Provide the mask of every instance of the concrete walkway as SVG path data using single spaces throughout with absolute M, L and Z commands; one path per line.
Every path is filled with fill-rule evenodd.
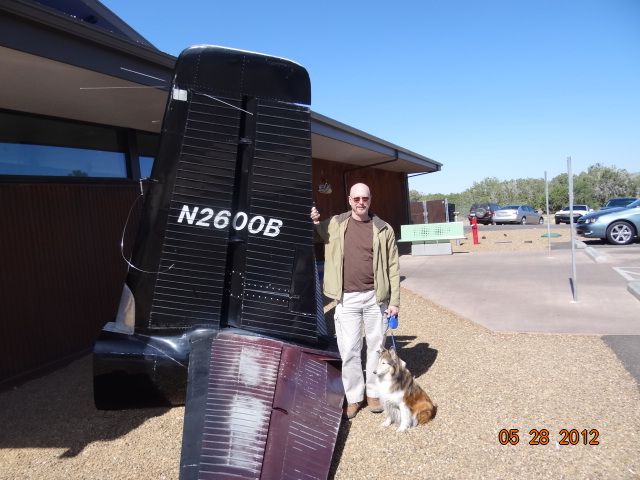
M 400 261 L 403 286 L 471 320 L 497 332 L 529 332 L 607 335 L 640 335 L 640 302 L 628 289 L 628 282 L 616 268 L 640 266 L 640 257 L 635 249 L 625 254 L 621 250 L 611 255 L 608 251 L 609 261 L 597 262 L 583 250 L 576 250 L 576 280 L 577 303 L 573 300 L 571 276 L 572 272 L 570 248 L 552 250 L 550 257 L 546 251 L 528 252 L 502 252 L 464 253 L 445 256 L 402 256 Z
M 537 252 L 502 252 L 464 253 L 447 256 L 402 256 L 400 261 L 403 286 L 470 320 L 496 332 L 524 332 L 598 335 L 615 354 L 640 386 L 640 282 L 636 278 L 640 273 L 640 246 L 620 248 L 590 247 L 575 251 L 577 302 L 573 298 L 571 249 L 566 247 Z

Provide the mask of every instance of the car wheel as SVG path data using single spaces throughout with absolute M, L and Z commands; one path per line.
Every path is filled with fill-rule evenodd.
M 484 208 L 477 208 L 476 211 L 476 217 L 479 218 L 484 218 L 487 212 Z
M 556 218 L 555 223 L 557 225 L 561 223 L 559 219 L 558 221 Z
M 632 242 L 635 234 L 633 227 L 629 224 L 623 221 L 615 221 L 607 228 L 606 235 L 607 239 L 611 244 L 620 245 L 626 245 Z
M 544 223 L 544 219 L 545 218 L 541 217 L 540 216 L 538 224 L 540 224 L 540 225 Z
M 526 217 L 523 216 L 520 223 L 523 225 L 526 225 L 527 224 Z

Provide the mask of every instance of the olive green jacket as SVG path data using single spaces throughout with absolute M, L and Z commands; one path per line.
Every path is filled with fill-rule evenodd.
M 400 303 L 400 280 L 398 251 L 393 228 L 374 214 L 372 218 L 373 228 L 373 253 L 374 287 L 378 303 L 385 303 L 399 307 Z M 344 240 L 347 224 L 352 212 L 346 212 L 314 225 L 317 235 L 325 244 L 324 280 L 323 287 L 325 296 L 333 299 L 340 300 L 343 292 L 343 268 Z

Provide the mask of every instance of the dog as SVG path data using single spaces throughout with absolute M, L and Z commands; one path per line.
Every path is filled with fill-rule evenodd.
M 393 424 L 399 425 L 398 431 L 403 432 L 409 428 L 428 423 L 436 414 L 437 408 L 423 389 L 418 385 L 410 372 L 406 367 L 406 363 L 398 357 L 394 348 L 381 350 L 377 367 L 374 373 L 376 377 L 379 396 L 384 410 L 385 419 L 381 426 L 387 427 Z

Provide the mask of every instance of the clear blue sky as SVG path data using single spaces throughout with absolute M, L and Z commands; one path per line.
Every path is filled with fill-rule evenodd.
M 212 44 L 261 52 L 295 60 L 306 67 L 312 79 L 312 110 L 443 163 L 443 171 L 410 179 L 410 188 L 426 193 L 456 193 L 487 177 L 494 176 L 500 179 L 552 176 L 566 172 L 566 156 L 571 156 L 575 174 L 597 162 L 640 173 L 640 0 L 514 0 L 318 1 L 237 1 L 187 0 L 176 2 L 153 0 L 103 0 L 104 4 L 162 51 L 175 55 L 192 44 Z

